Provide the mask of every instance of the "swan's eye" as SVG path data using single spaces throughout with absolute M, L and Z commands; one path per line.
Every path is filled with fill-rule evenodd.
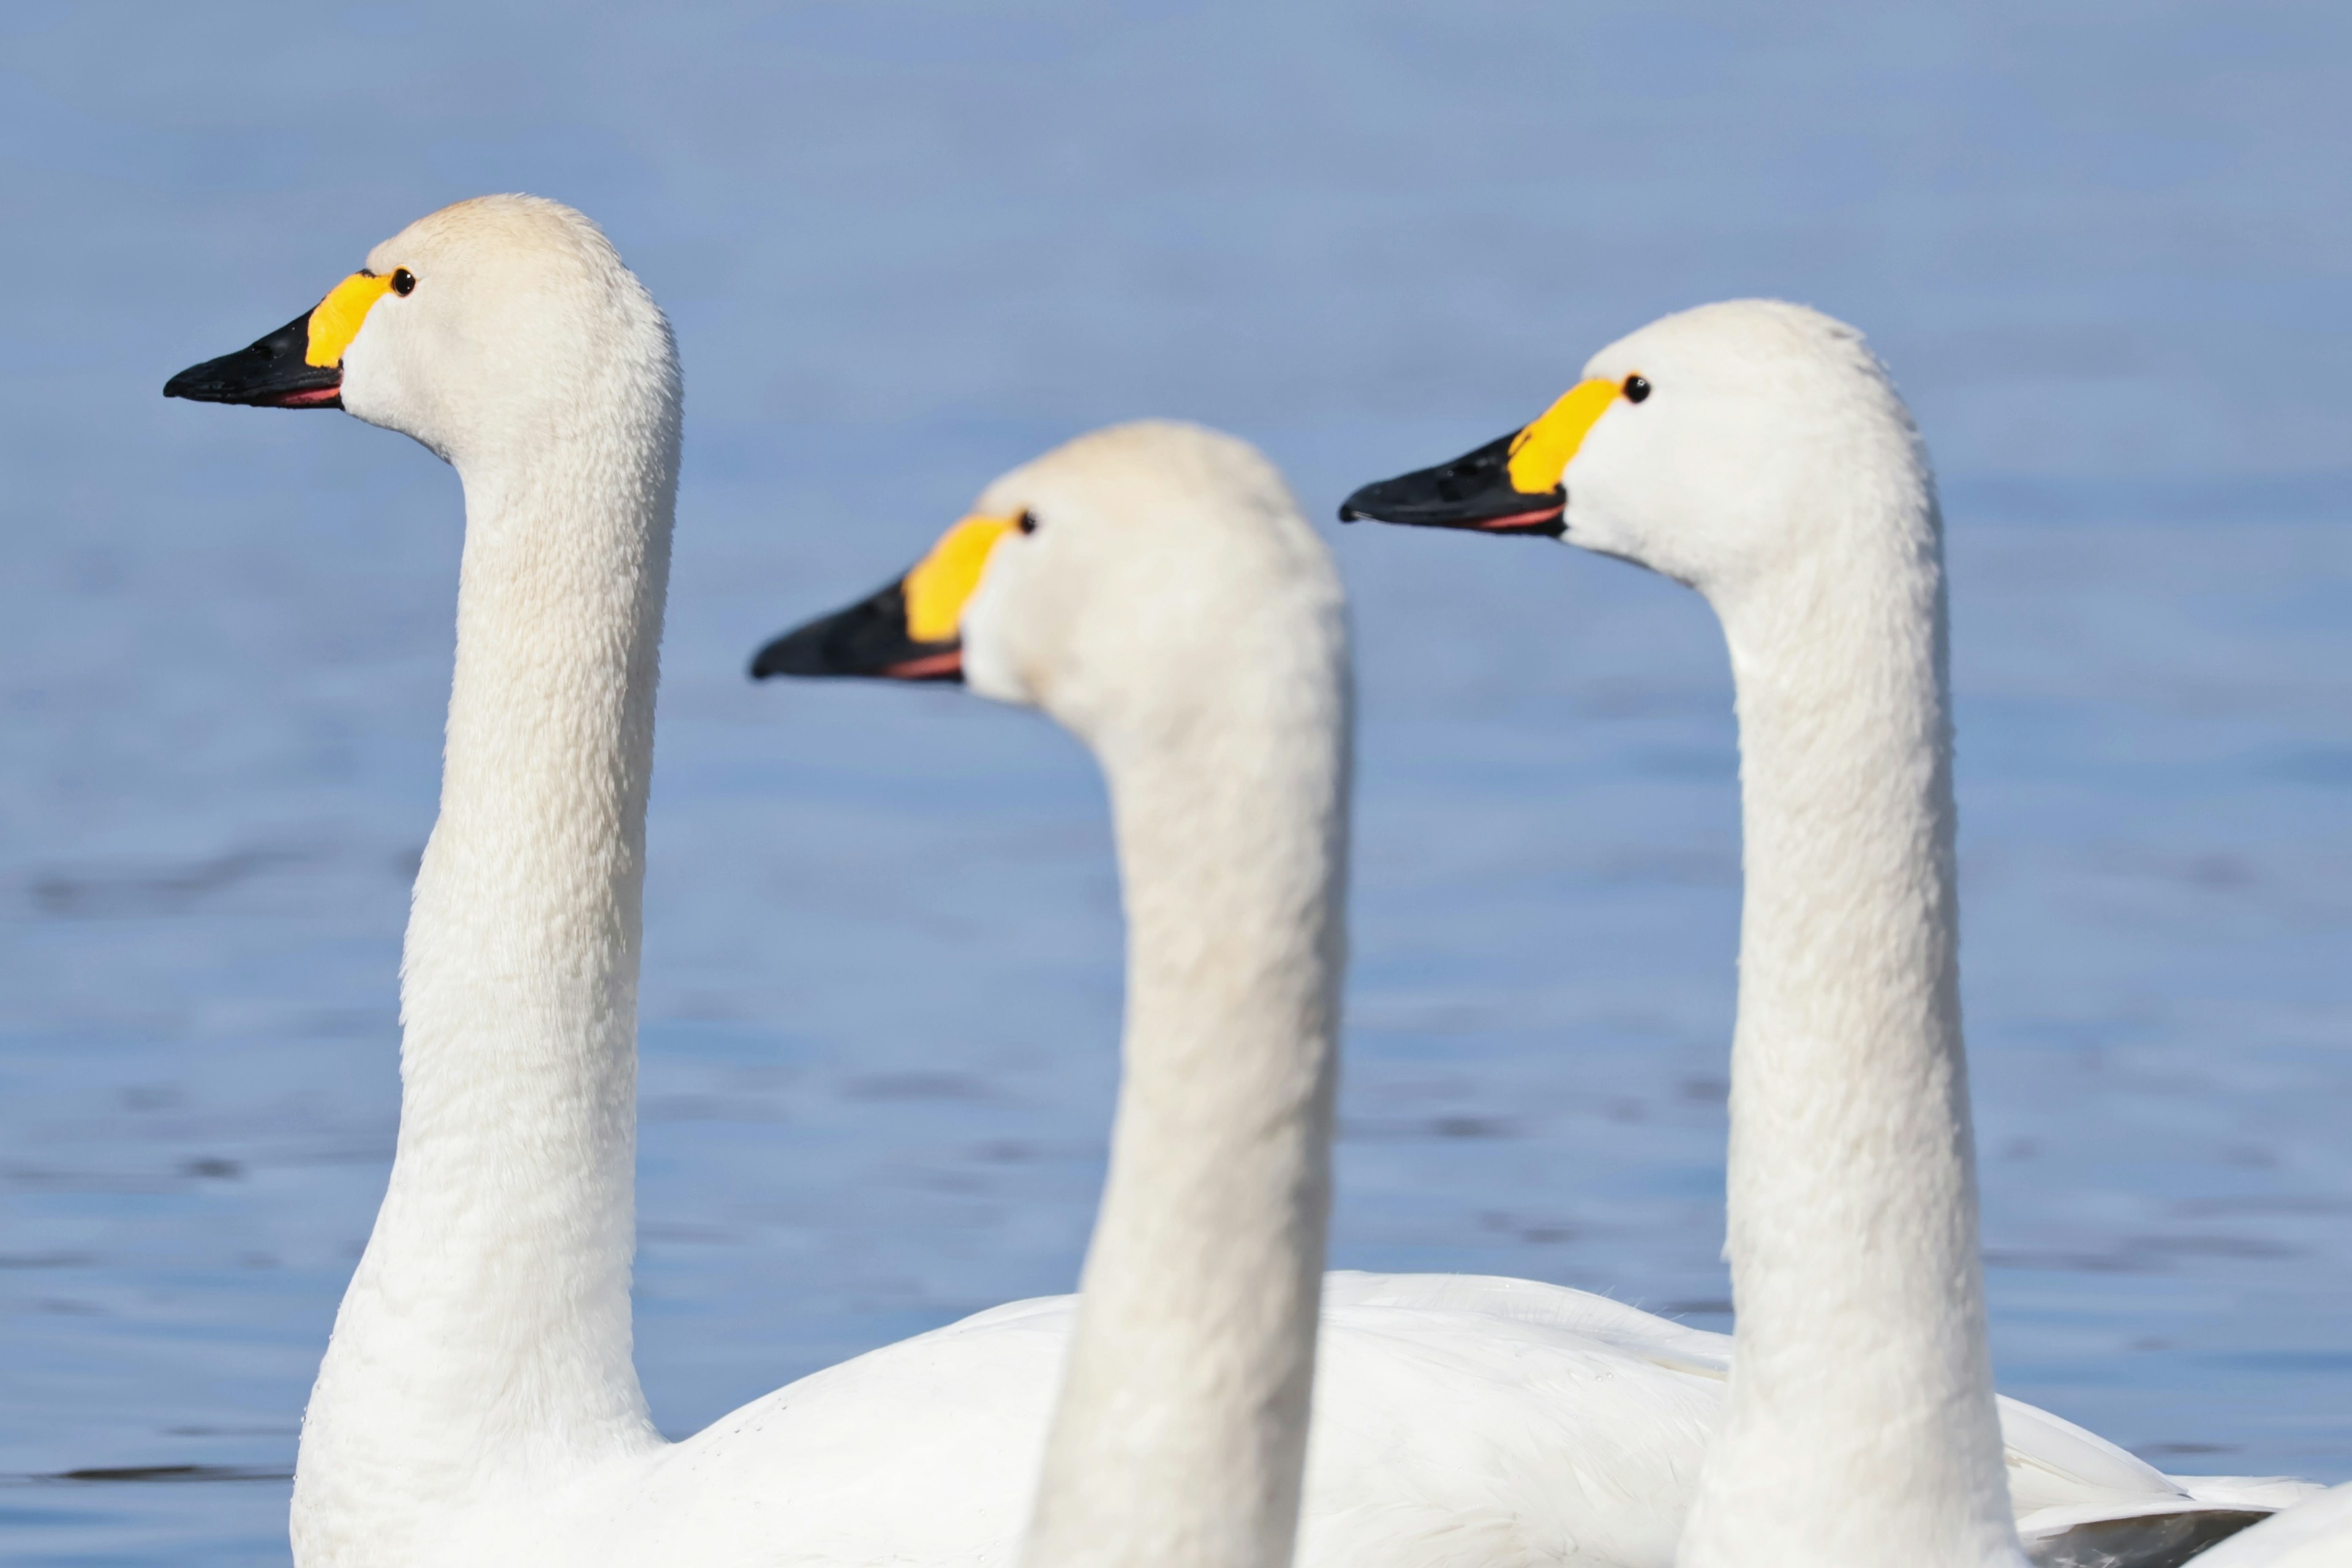
M 1037 531 L 1038 523 L 1032 511 L 1024 509 L 1019 514 L 1016 520 L 1016 526 L 1022 534 L 1032 534 Z
M 416 286 L 416 278 L 408 268 L 402 268 L 394 270 L 391 277 L 391 289 L 395 294 L 404 297 L 412 294 Z
M 1628 376 L 1622 384 L 1622 392 L 1628 401 L 1636 404 L 1643 402 L 1650 395 L 1652 389 L 1651 384 L 1642 375 L 1635 374 Z

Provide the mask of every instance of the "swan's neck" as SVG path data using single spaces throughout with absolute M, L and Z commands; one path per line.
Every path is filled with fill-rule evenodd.
M 1710 1457 L 1679 1561 L 1687 1565 L 1765 1563 L 1952 1565 L 2020 1563 L 2011 1530 L 1987 1348 L 1968 1085 L 1958 993 L 1955 829 L 1940 531 L 1931 479 L 1916 465 L 1894 528 L 1883 495 L 1818 519 L 1824 537 L 1843 541 L 1748 595 L 1717 597 L 1733 661 L 1741 739 L 1746 887 L 1732 1076 L 1727 1243 L 1738 1313 L 1736 1362 L 1726 1427 Z
M 1127 1037 L 1108 1179 L 1083 1277 L 1083 1298 L 1026 1550 L 1025 1568 L 1284 1568 L 1296 1533 L 1329 1194 L 1328 1168 L 1347 843 L 1349 742 L 1343 655 L 1335 653 L 1289 688 L 1312 699 L 1286 715 L 1231 711 L 1134 753 L 1107 752 L 1129 927 Z
M 446 1516 L 477 1489 L 654 1441 L 630 1353 L 635 1033 L 646 805 L 677 453 L 675 419 L 656 407 L 636 436 L 590 452 L 559 445 L 523 468 L 466 473 L 467 516 L 441 810 L 417 878 L 403 967 L 402 1113 L 393 1173 L 373 1235 L 346 1298 L 306 1418 L 296 1503 L 298 1545 L 304 1517 L 383 1521 L 373 1543 L 394 1561 L 418 1516 Z

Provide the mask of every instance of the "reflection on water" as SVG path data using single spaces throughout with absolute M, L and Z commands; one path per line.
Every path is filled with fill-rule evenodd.
M 300 1403 L 388 1168 L 396 1099 L 394 973 L 409 879 L 431 817 L 456 559 L 457 487 L 428 456 L 352 421 L 162 405 L 162 375 L 285 319 L 406 217 L 468 190 L 533 186 L 595 210 L 677 315 L 693 395 L 655 796 L 644 1011 L 640 1360 L 657 1419 L 679 1434 L 800 1373 L 985 1305 L 1070 1284 L 1100 1174 L 1118 1005 L 1117 891 L 1091 770 L 1050 726 L 952 692 L 747 686 L 741 661 L 769 634 L 902 566 L 993 472 L 1101 416 L 1192 412 L 1260 437 L 1318 514 L 1356 482 L 1469 447 L 1553 395 L 1589 347 L 1667 304 L 1763 289 L 1808 297 L 1874 326 L 1945 463 L 1952 522 L 1968 993 L 1997 1350 L 2006 1385 L 2178 1469 L 2351 1475 L 2352 1040 L 2352 489 L 2332 473 L 2344 395 L 2315 369 L 2328 249 L 2296 228 L 2178 216 L 2296 210 L 2334 176 L 2302 61 L 2348 58 L 2326 40 L 2233 41 L 2244 119 L 2145 169 L 2129 138 L 2166 132 L 2203 42 L 2135 14 L 1990 63 L 1967 39 L 1860 29 L 1775 55 L 1732 12 L 1526 11 L 1513 58 L 1380 7 L 1139 15 L 1112 26 L 1047 3 L 998 37 L 816 6 L 780 35 L 763 7 L 617 10 L 571 35 L 425 4 L 286 29 L 268 7 L 154 23 L 134 48 L 97 9 L 24 7 L 12 18 L 8 267 L 0 675 L 0 1555 L 23 1563 L 277 1563 Z M 1733 738 L 1720 637 L 1681 590 L 1545 544 L 1332 530 L 1357 600 L 1366 723 L 1336 1261 L 1352 1267 L 1505 1271 L 1603 1289 L 1717 1329 L 1730 1321 L 1718 1245 L 1738 862 Z M 1570 130 L 1587 157 L 1530 205 L 1525 151 Z M 451 58 L 542 59 L 529 88 L 485 99 Z M 426 104 L 434 127 L 377 146 L 307 128 L 400 119 Z M 244 108 L 207 87 L 225 69 L 295 95 Z M 1663 62 L 1699 100 L 1641 113 Z M 1576 92 L 1524 73 L 1546 47 L 1575 65 Z M 2084 90 L 2122 142 L 2052 110 Z

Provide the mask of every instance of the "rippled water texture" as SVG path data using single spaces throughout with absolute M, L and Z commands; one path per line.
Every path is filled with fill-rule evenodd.
M 163 404 L 164 375 L 286 321 L 414 216 L 480 190 L 531 188 L 593 212 L 676 317 L 688 373 L 689 447 L 662 707 L 646 973 L 640 1361 L 659 1420 L 680 1433 L 803 1371 L 986 1304 L 1070 1285 L 1100 1170 L 1119 992 L 1114 879 L 1092 770 L 1049 725 L 951 692 L 748 686 L 739 670 L 763 637 L 899 570 L 993 473 L 1085 426 L 1142 412 L 1202 416 L 1265 443 L 1320 518 L 1353 483 L 1467 450 L 1539 410 L 1600 343 L 1667 308 L 1739 292 L 1804 298 L 1867 326 L 1910 393 L 1947 478 L 1960 717 L 1967 984 L 2002 1381 L 2174 1468 L 2352 1477 L 2352 479 L 2345 468 L 2350 22 L 2318 6 L 1953 5 L 1935 23 L 1861 7 L 1451 5 L 856 6 L 70 6 L 18 0 L 0 16 L 0 1556 L 17 1563 L 278 1563 L 299 1408 L 385 1174 L 395 1111 L 394 972 L 409 877 L 432 816 L 458 540 L 455 480 L 422 449 L 348 419 Z M 1544 543 L 1330 530 L 1358 600 L 1366 720 L 1339 1260 L 1361 1267 L 1508 1271 L 1585 1286 L 1725 1327 L 1719 1188 L 1738 879 L 1727 672 L 1703 607 L 1667 584 Z

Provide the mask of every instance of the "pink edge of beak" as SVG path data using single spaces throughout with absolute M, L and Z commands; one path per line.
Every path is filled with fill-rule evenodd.
M 1473 525 L 1477 531 L 1508 531 L 1517 529 L 1545 524 L 1558 520 L 1564 514 L 1564 506 L 1553 506 L 1482 521 Z
M 904 679 L 920 679 L 958 673 L 961 670 L 961 649 L 958 647 L 887 666 L 880 672 L 887 677 Z

